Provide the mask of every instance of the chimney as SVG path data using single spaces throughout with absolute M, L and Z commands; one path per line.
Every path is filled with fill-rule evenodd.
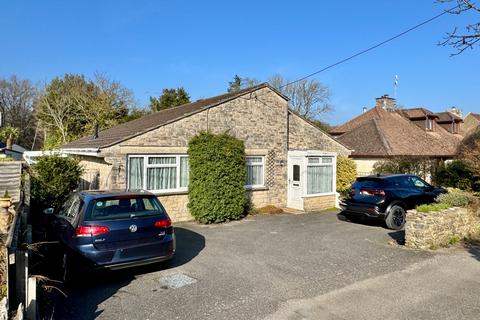
M 366 113 L 367 112 L 367 108 L 365 105 L 363 108 L 363 113 Z
M 376 106 L 380 106 L 381 107 L 385 110 L 390 111 L 395 111 L 397 107 L 396 106 L 396 100 L 387 94 L 384 95 L 378 98 L 376 98 Z
M 453 105 L 449 111 L 451 113 L 456 115 L 460 117 L 462 117 L 462 113 L 461 109 L 457 108 L 454 106 Z

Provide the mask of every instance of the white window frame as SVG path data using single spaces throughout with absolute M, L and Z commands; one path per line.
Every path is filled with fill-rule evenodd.
M 337 158 L 335 154 L 327 155 L 309 155 L 305 157 L 305 168 L 303 178 L 305 182 L 304 192 L 304 197 L 312 197 L 330 195 L 334 195 L 336 192 L 336 162 Z M 321 166 L 328 167 L 326 166 L 332 167 L 332 192 L 316 193 L 308 194 L 308 166 Z M 319 158 L 320 160 L 318 164 L 311 164 L 308 160 L 313 158 Z M 322 158 L 331 158 L 333 162 L 329 163 L 322 163 Z
M 188 154 L 156 154 L 140 155 L 132 154 L 128 155 L 127 170 L 126 174 L 127 180 L 127 187 L 130 191 L 130 181 L 128 180 L 129 174 L 129 170 L 130 158 L 144 158 L 143 186 L 143 190 L 145 190 L 154 193 L 160 193 L 165 194 L 169 193 L 186 192 L 188 191 L 188 182 L 186 187 L 180 187 L 180 158 L 184 157 L 188 158 Z M 147 187 L 148 183 L 147 178 L 147 173 L 149 168 L 165 168 L 168 167 L 176 167 L 176 188 L 172 189 L 167 189 L 149 190 Z M 148 158 L 171 158 L 176 157 L 176 164 L 148 164 Z
M 247 189 L 253 189 L 264 188 L 265 186 L 266 169 L 265 162 L 265 156 L 259 155 L 249 155 L 245 157 L 246 159 L 246 164 L 245 162 L 246 168 L 249 164 L 248 159 L 251 158 L 261 158 L 262 160 L 261 164 L 262 168 L 262 184 L 252 185 L 250 185 L 246 184 L 245 187 Z M 261 163 L 255 163 L 255 165 L 259 165 Z

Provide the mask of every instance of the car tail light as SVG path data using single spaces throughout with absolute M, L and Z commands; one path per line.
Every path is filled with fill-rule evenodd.
M 82 237 L 95 236 L 107 233 L 111 230 L 108 227 L 104 226 L 80 226 L 76 228 L 76 233 L 74 234 L 78 237 Z
M 155 221 L 154 226 L 157 228 L 166 228 L 171 226 L 171 221 L 169 217 L 163 219 Z
M 360 192 L 360 194 L 364 195 L 368 195 L 377 196 L 385 197 L 385 191 L 383 190 L 372 190 L 362 189 Z

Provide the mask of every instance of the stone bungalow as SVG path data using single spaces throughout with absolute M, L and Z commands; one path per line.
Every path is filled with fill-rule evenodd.
M 189 139 L 201 131 L 220 133 L 227 132 L 244 141 L 246 150 L 248 178 L 246 184 L 247 194 L 255 207 L 272 205 L 308 211 L 329 208 L 335 206 L 336 172 L 336 155 L 349 155 L 351 150 L 292 111 L 288 107 L 288 99 L 268 84 L 264 83 L 238 92 L 220 95 L 158 112 L 111 128 L 62 146 L 62 152 L 81 156 L 81 163 L 85 168 L 84 185 L 90 188 L 111 189 L 142 189 L 151 191 L 159 197 L 174 221 L 192 220 L 187 208 L 188 198 L 188 160 L 187 151 Z

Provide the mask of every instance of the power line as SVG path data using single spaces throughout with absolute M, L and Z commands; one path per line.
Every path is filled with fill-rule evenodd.
M 329 65 L 319 70 L 309 74 L 305 76 L 283 85 L 279 87 L 280 89 L 309 78 L 325 71 L 336 66 L 346 62 L 366 53 L 386 44 L 416 29 L 437 19 L 448 13 L 449 13 L 461 6 L 457 5 L 445 11 L 406 30 L 398 34 L 379 43 L 361 51 L 339 61 Z

